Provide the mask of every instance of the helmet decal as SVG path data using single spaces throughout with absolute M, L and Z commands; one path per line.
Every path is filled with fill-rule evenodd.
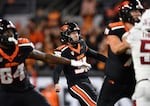
M 61 32 L 63 32 L 67 31 L 67 30 L 69 27 L 69 25 L 63 25 L 61 28 Z

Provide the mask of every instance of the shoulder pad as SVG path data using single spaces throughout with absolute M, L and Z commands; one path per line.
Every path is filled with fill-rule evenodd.
M 123 22 L 113 22 L 115 23 L 110 23 L 106 29 L 105 28 L 104 34 L 107 35 L 117 35 L 122 36 L 122 34 L 126 32 L 127 30 L 128 32 L 128 29 L 124 24 Z
M 35 48 L 32 42 L 31 42 L 26 38 L 19 38 L 18 41 L 18 43 L 20 47 L 27 46 L 32 46 L 30 47 Z
M 120 26 L 124 25 L 123 22 L 113 22 L 115 23 L 110 23 L 108 26 L 111 28 L 118 26 Z
M 112 30 L 119 29 L 121 28 L 125 28 L 124 23 L 122 22 L 113 22 L 115 23 L 111 23 L 107 26 Z

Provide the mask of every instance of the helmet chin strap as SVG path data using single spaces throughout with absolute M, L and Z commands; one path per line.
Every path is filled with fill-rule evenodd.
M 13 43 L 18 44 L 18 41 L 13 37 L 9 37 L 8 40 L 10 42 L 15 42 Z

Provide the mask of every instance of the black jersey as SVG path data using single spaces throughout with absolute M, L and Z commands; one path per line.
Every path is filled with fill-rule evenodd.
M 125 52 L 126 53 L 118 54 L 114 54 L 111 49 L 109 45 L 108 48 L 108 56 L 109 58 L 107 60 L 106 65 L 105 69 L 106 67 L 106 75 L 112 79 L 122 81 L 128 82 L 130 78 L 131 77 L 133 78 L 134 75 L 133 64 L 131 64 L 127 67 L 124 67 L 124 65 L 126 62 L 131 60 L 131 55 Z M 128 30 L 124 24 L 123 22 L 117 22 L 109 24 L 105 31 L 106 36 L 110 36 L 114 35 L 120 38 L 120 41 L 122 37 L 125 32 L 128 31 Z M 129 75 L 130 77 L 128 77 Z
M 72 47 L 71 45 L 63 45 L 59 47 L 55 50 L 55 53 L 56 55 L 61 53 L 61 56 L 64 57 L 69 58 L 67 59 L 72 59 L 81 61 L 85 61 L 86 62 L 87 57 L 92 57 L 101 61 L 105 62 L 106 58 L 106 57 L 89 48 L 88 47 L 84 41 L 82 40 L 80 40 L 80 41 L 77 45 L 76 47 Z M 66 76 L 68 85 L 73 85 L 80 80 L 88 78 L 88 74 L 87 70 L 86 70 L 83 68 L 74 67 L 70 65 L 59 65 L 55 71 L 56 72 L 54 78 L 55 76 L 54 81 L 54 83 L 57 83 L 58 82 L 58 78 L 56 77 L 57 75 L 56 73 L 59 71 L 63 70 L 65 75 Z
M 57 51 L 60 50 L 61 52 L 61 56 L 64 57 L 68 58 L 69 59 L 73 59 L 77 60 L 86 61 L 85 52 L 86 54 L 87 49 L 86 44 L 85 46 L 84 42 L 80 41 L 82 42 L 78 43 L 76 48 L 74 48 L 70 45 L 65 45 L 61 46 L 56 49 Z M 74 67 L 70 65 L 61 65 L 63 69 L 65 75 L 67 79 L 67 83 L 72 85 L 73 84 L 75 83 L 80 79 L 84 78 L 88 78 L 88 74 L 87 71 L 84 70 L 84 69 L 76 67 Z
M 0 51 L 0 88 L 1 90 L 16 91 L 22 91 L 27 90 L 31 88 L 33 88 L 34 87 L 30 84 L 27 72 L 25 70 L 25 60 L 28 56 L 31 51 L 32 53 L 32 51 L 34 47 L 32 43 L 27 39 L 23 38 L 19 38 L 18 41 L 18 45 L 16 45 L 15 50 L 12 55 L 7 55 L 1 48 Z

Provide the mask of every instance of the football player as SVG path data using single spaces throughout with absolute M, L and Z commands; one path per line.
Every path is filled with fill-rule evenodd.
M 0 105 L 3 106 L 50 106 L 41 94 L 35 90 L 32 84 L 30 83 L 27 71 L 25 71 L 25 59 L 29 57 L 30 58 L 41 60 L 48 63 L 53 63 L 58 64 L 56 63 L 62 64 L 66 64 L 76 66 L 82 66 L 85 68 L 89 68 L 91 64 L 84 63 L 80 61 L 69 60 L 61 57 L 57 57 L 51 54 L 47 54 L 34 49 L 33 45 L 28 39 L 24 38 L 18 38 L 18 35 L 15 27 L 12 22 L 4 19 L 0 19 Z
M 150 85 L 150 9 L 147 9 L 143 14 L 141 18 L 141 19 L 140 23 L 134 26 L 129 32 L 125 33 L 123 37 L 124 41 L 126 40 L 127 42 L 125 46 L 126 48 L 130 48 L 134 64 L 135 73 L 137 82 L 136 84 L 136 88 L 132 98 L 134 99 L 132 100 L 136 100 L 136 106 L 150 106 L 150 91 L 149 93 Z
M 139 1 L 131 0 L 126 0 L 121 3 L 121 4 L 119 12 L 121 20 L 118 22 L 110 23 L 106 29 L 105 31 L 108 48 L 108 58 L 106 62 L 105 69 L 105 77 L 104 82 L 102 86 L 97 104 L 99 106 L 124 106 L 131 106 L 133 105 L 131 99 L 131 97 L 134 91 L 136 82 L 135 77 L 135 75 L 133 65 L 131 61 L 131 55 L 125 50 L 127 49 L 121 49 L 123 48 L 122 43 L 122 38 L 123 34 L 131 29 L 134 25 L 134 24 L 139 22 L 140 21 L 140 17 L 142 13 L 143 9 L 143 7 Z M 124 103 L 119 101 L 122 99 L 124 101 L 126 102 Z
M 58 85 L 59 75 L 62 70 L 63 70 L 64 73 L 67 80 L 68 88 L 68 90 L 72 97 L 76 98 L 79 102 L 80 102 L 81 106 L 96 106 L 97 94 L 97 93 L 88 77 L 88 70 L 83 68 L 70 66 L 71 65 L 61 65 L 57 66 L 54 72 L 54 81 L 56 90 L 60 91 L 60 86 Z M 60 38 L 61 42 L 65 45 L 62 45 L 55 50 L 55 54 L 69 59 L 73 59 L 81 61 L 87 61 L 87 57 L 92 57 L 99 60 L 104 62 L 106 61 L 106 57 L 93 50 L 89 48 L 88 47 L 82 38 L 81 39 L 80 29 L 76 23 L 71 22 L 67 22 L 61 26 L 61 36 Z

